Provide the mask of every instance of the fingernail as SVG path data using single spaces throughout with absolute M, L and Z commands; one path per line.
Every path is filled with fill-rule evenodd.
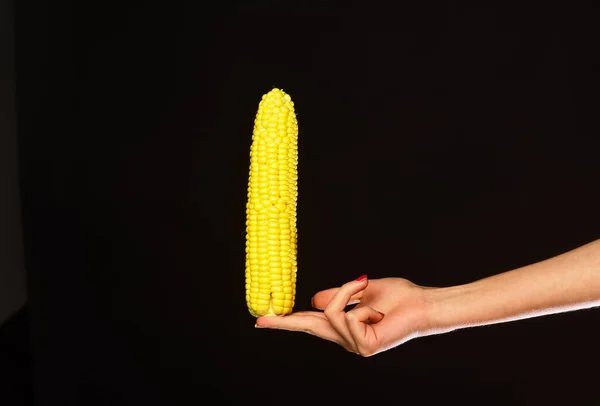
M 382 317 L 385 316 L 384 313 L 377 311 Z
M 367 280 L 367 275 L 365 274 L 361 276 L 356 279 L 356 281 L 361 282 L 365 280 L 366 278 Z
M 256 325 L 253 327 L 257 328 L 262 328 L 264 327 L 257 325 L 259 324 L 255 324 Z
M 311 300 L 311 306 L 314 307 L 314 297 L 312 297 Z

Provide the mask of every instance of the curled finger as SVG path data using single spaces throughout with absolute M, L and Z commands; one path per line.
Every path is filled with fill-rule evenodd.
M 347 325 L 357 349 L 358 353 L 363 356 L 373 355 L 377 349 L 379 341 L 375 330 L 372 325 L 379 322 L 384 318 L 384 314 L 368 306 L 360 306 L 346 313 L 346 321 Z
M 329 304 L 332 299 L 339 289 L 340 288 L 332 288 L 321 291 L 317 293 L 312 297 L 311 302 L 312 307 L 317 309 L 324 310 Z M 351 297 L 347 305 L 351 305 L 359 303 L 362 297 L 364 291 L 361 291 Z
M 345 309 L 349 302 L 352 296 L 362 291 L 367 287 L 368 282 L 365 274 L 354 281 L 345 284 L 337 290 L 327 307 L 323 310 L 325 315 L 338 334 L 347 341 L 352 348 L 356 350 L 356 346 L 354 345 L 352 336 L 348 328 L 345 318 Z

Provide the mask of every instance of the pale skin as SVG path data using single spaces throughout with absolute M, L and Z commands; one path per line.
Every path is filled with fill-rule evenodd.
M 401 278 L 389 278 L 369 280 L 365 276 L 339 287 L 318 292 L 313 298 L 313 307 L 321 311 L 298 312 L 282 317 L 259 317 L 256 322 L 256 327 L 305 332 L 336 343 L 351 352 L 367 357 L 383 352 L 414 338 L 443 333 L 462 328 L 487 325 L 600 306 L 600 239 L 573 250 L 537 263 L 502 273 L 467 284 L 441 288 L 423 287 Z M 353 309 L 347 310 L 348 305 L 357 304 Z

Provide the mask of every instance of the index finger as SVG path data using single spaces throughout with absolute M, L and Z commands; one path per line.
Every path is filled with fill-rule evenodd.
M 278 329 L 282 330 L 304 332 L 336 343 L 343 346 L 344 342 L 339 334 L 333 328 L 327 319 L 320 312 L 302 312 L 302 314 L 297 315 L 293 313 L 286 316 L 267 316 L 259 317 L 256 321 L 256 328 L 263 328 Z

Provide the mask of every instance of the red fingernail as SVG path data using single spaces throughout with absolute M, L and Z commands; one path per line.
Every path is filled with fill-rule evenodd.
M 365 274 L 361 276 L 356 279 L 356 281 L 360 282 L 365 280 L 366 278 L 367 280 L 367 275 Z

